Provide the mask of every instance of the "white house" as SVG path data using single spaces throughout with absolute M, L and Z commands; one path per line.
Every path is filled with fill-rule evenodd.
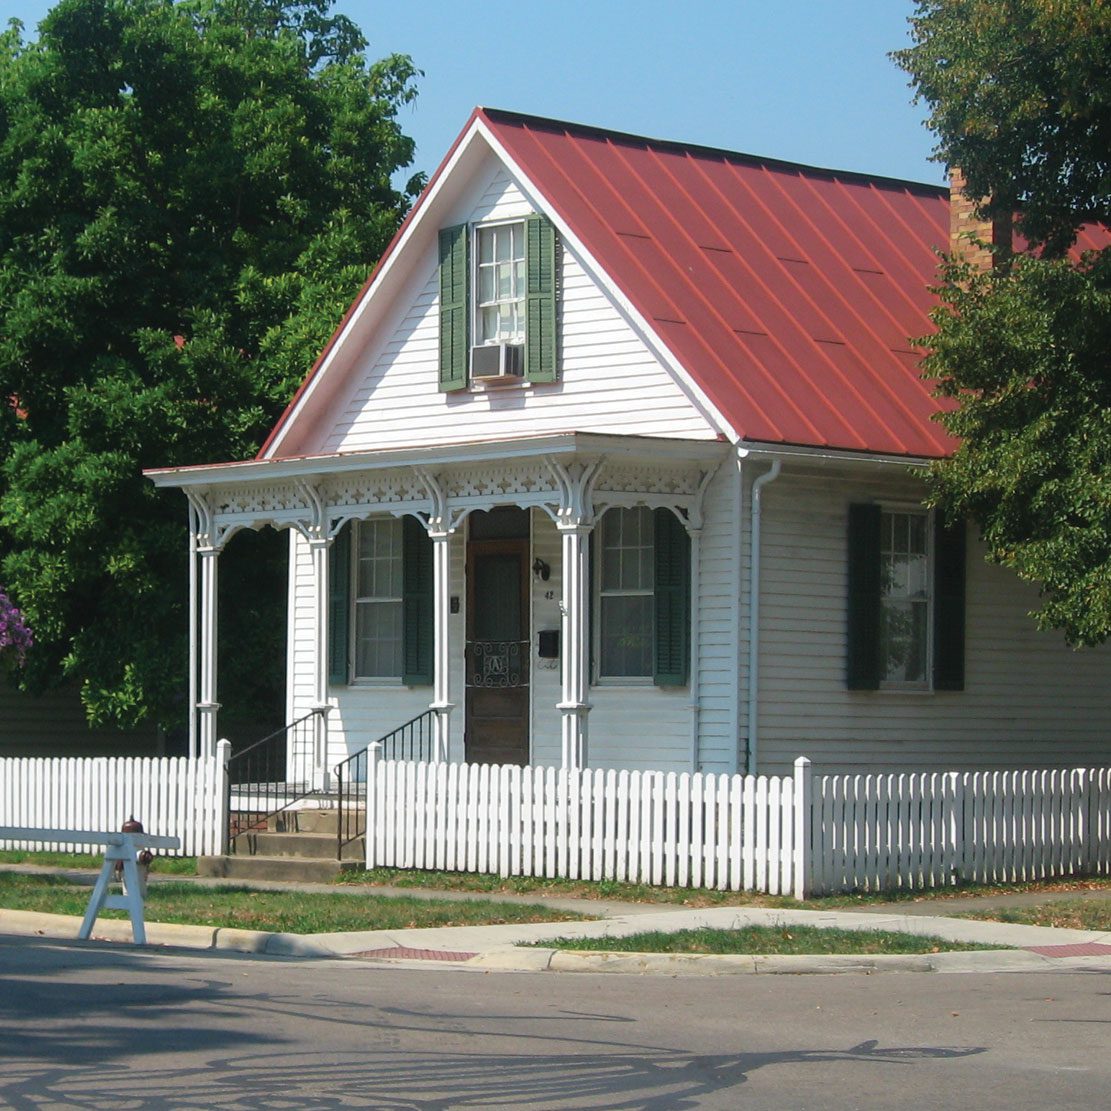
M 312 744 L 290 746 L 290 778 L 317 774 L 429 709 L 435 717 L 435 757 L 458 761 L 718 771 L 785 772 L 801 753 L 821 772 L 1107 763 L 1111 722 L 1111 652 L 1071 651 L 1028 619 L 1037 593 L 982 558 L 973 530 L 947 528 L 922 506 L 922 468 L 951 449 L 908 338 L 926 333 L 938 250 L 950 246 L 950 195 L 937 187 L 812 168 L 478 108 L 255 460 L 148 472 L 153 482 L 188 494 L 200 617 L 195 633 L 197 745 L 211 751 L 217 737 L 217 556 L 239 528 L 289 528 L 288 720 L 317 711 Z

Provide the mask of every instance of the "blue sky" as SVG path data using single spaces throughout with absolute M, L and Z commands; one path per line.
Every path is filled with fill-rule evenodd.
M 433 0 L 410 3 L 339 0 L 337 8 L 358 22 L 370 42 L 370 54 L 409 53 L 424 72 L 417 101 L 402 111 L 402 126 L 417 142 L 416 168 L 431 172 L 477 103 L 663 138 L 681 140 L 816 165 L 942 183 L 942 168 L 929 160 L 932 141 L 902 73 L 886 54 L 907 44 L 907 19 L 915 7 L 911 0 L 568 0 L 562 2 Z M 32 28 L 51 5 L 43 0 L 7 0 L 3 10 Z

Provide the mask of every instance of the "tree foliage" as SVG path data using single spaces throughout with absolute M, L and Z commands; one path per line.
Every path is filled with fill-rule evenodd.
M 1100 644 L 1111 632 L 1111 255 L 1104 251 L 1080 265 L 1021 256 L 1007 274 L 972 275 L 958 265 L 948 268 L 943 309 L 935 314 L 936 330 L 924 369 L 937 379 L 940 394 L 958 399 L 958 407 L 943 418 L 947 429 L 963 441 L 952 457 L 932 470 L 933 497 L 949 514 L 977 520 L 991 557 L 1041 586 L 1044 597 L 1038 623 L 1063 630 L 1071 644 Z
M 936 158 L 951 166 L 962 167 L 969 195 L 981 199 L 987 217 L 1018 215 L 1020 228 L 1029 241 L 1059 255 L 1072 243 L 1076 229 L 1085 222 L 1111 221 L 1111 5 L 1105 0 L 921 0 L 911 21 L 914 46 L 893 56 L 910 75 L 918 96 L 930 105 L 929 126 L 937 136 Z
M 939 419 L 962 441 L 954 456 L 932 469 L 933 500 L 951 516 L 966 515 L 978 522 L 991 558 L 1041 586 L 1040 626 L 1060 628 L 1073 645 L 1094 645 L 1111 636 L 1111 249 L 1071 255 L 1080 227 L 1111 220 L 1111 5 L 1102 0 L 922 0 L 912 21 L 915 46 L 896 55 L 929 105 L 939 161 L 960 166 L 985 218 L 1014 215 L 1025 242 L 1014 256 L 1002 255 L 992 273 L 974 274 L 956 259 L 945 264 L 924 370 L 956 407 Z
M 36 631 L 26 682 L 43 686 L 61 676 L 79 680 L 91 722 L 129 724 L 151 715 L 167 725 L 183 711 L 186 555 L 181 495 L 158 493 L 141 475 L 141 468 L 250 458 L 396 228 L 419 181 L 398 192 L 390 182 L 414 151 L 397 122 L 398 109 L 414 97 L 412 62 L 403 55 L 368 64 L 360 30 L 319 0 L 61 0 L 28 42 L 15 22 L 0 39 L 0 542 L 4 582 Z M 251 544 L 235 542 L 221 560 L 226 597 L 255 617 L 224 656 L 251 670 L 282 655 L 283 624 L 265 620 Z

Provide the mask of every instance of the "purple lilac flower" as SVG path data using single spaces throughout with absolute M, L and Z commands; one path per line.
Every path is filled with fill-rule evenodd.
M 12 603 L 4 592 L 0 589 L 0 661 L 6 662 L 13 659 L 18 667 L 25 662 L 27 651 L 33 643 L 33 636 L 20 610 Z

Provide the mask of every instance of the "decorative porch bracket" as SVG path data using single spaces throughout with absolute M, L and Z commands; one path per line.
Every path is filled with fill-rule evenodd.
M 588 760 L 589 668 L 590 593 L 589 588 L 589 537 L 595 523 L 593 488 L 606 460 L 601 458 L 591 463 L 568 466 L 549 458 L 547 463 L 560 488 L 560 503 L 554 518 L 562 543 L 561 637 L 562 641 L 561 699 L 557 706 L 561 714 L 561 760 L 563 768 L 582 769 Z
M 450 749 L 450 716 L 454 706 L 451 700 L 450 683 L 450 539 L 471 510 L 467 509 L 453 512 L 446 493 L 438 475 L 418 466 L 416 472 L 427 490 L 431 509 L 427 514 L 419 513 L 413 514 L 422 522 L 433 545 L 433 604 L 434 644 L 433 698 L 429 707 L 435 714 L 433 761 L 438 763 L 447 761 Z

